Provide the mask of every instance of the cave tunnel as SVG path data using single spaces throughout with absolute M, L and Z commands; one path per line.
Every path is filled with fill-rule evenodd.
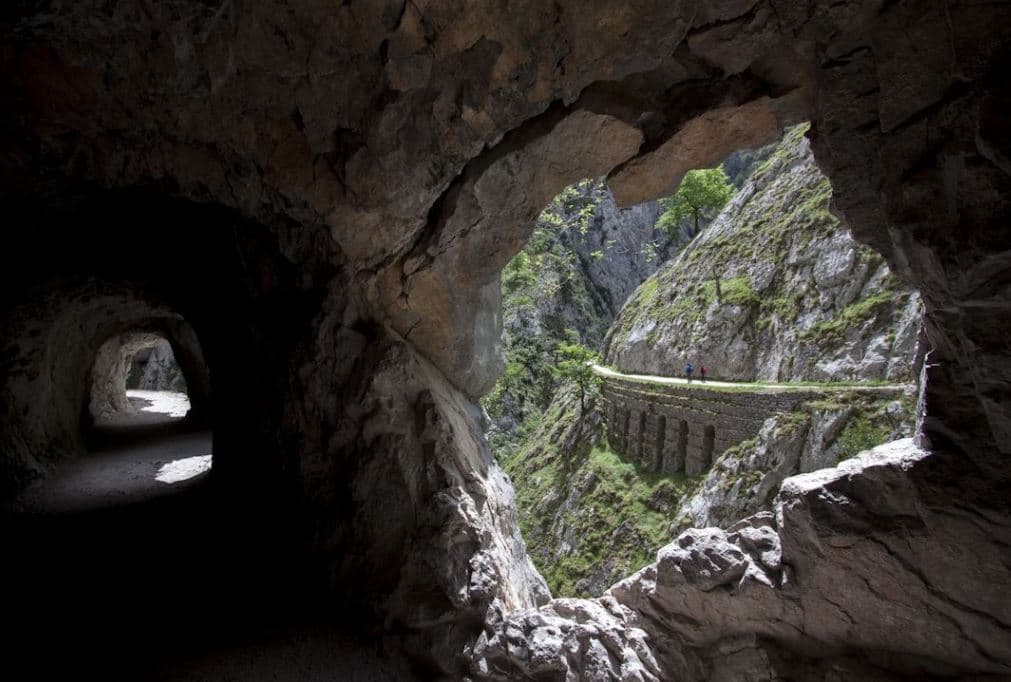
M 294 286 L 272 242 L 235 244 L 235 231 L 256 231 L 228 212 L 160 198 L 99 191 L 75 201 L 71 211 L 55 211 L 14 201 L 6 206 L 23 231 L 18 251 L 3 254 L 4 328 L 3 386 L 5 425 L 2 433 L 4 518 L 11 560 L 4 562 L 7 624 L 22 623 L 22 632 L 49 631 L 85 664 L 117 674 L 103 642 L 118 640 L 123 661 L 156 660 L 175 651 L 173 642 L 196 641 L 217 630 L 257 621 L 282 591 L 293 604 L 292 590 L 280 586 L 300 540 L 280 536 L 275 517 L 281 494 L 282 448 L 275 443 L 281 392 L 267 373 L 276 347 L 256 335 L 255 323 L 300 332 L 298 295 L 277 306 L 277 291 Z M 178 374 L 152 380 L 183 391 L 132 391 L 144 382 L 143 367 L 161 359 L 158 371 Z M 86 623 L 100 612 L 110 625 L 99 634 Z M 31 634 L 20 650 L 35 651 L 38 643 Z M 255 588 L 260 597 L 247 603 L 244 595 Z M 62 614 L 54 623 L 45 613 Z
M 288 3 L 250 7 L 183 0 L 172 7 L 133 1 L 103 5 L 16 3 L 2 11 L 0 203 L 6 220 L 0 242 L 0 488 L 4 502 L 3 615 L 11 670 L 96 672 L 106 679 L 188 678 L 173 664 L 201 653 L 214 665 L 242 642 L 316 641 L 318 657 L 294 658 L 323 677 L 340 665 L 350 678 L 402 665 L 423 679 L 575 679 L 590 670 L 642 669 L 641 679 L 734 679 L 727 670 L 780 679 L 827 679 L 858 659 L 866 680 L 1011 674 L 1009 454 L 1011 450 L 1011 296 L 1011 148 L 1007 136 L 1010 7 L 1005 3 L 891 3 L 671 2 L 518 4 Z M 529 237 L 525 226 L 554 195 L 579 178 L 606 176 L 618 202 L 627 205 L 671 193 L 686 170 L 712 166 L 732 150 L 761 144 L 783 126 L 810 119 L 814 156 L 835 187 L 834 210 L 923 295 L 930 346 L 920 448 L 825 483 L 831 495 L 794 486 L 780 516 L 724 542 L 776 547 L 786 567 L 740 570 L 746 596 L 706 581 L 722 568 L 697 572 L 673 550 L 661 557 L 652 595 L 633 580 L 602 602 L 553 601 L 527 557 L 516 523 L 512 486 L 488 451 L 477 401 L 502 370 L 499 272 Z M 135 332 L 169 339 L 195 404 L 191 424 L 211 432 L 213 468 L 182 494 L 130 506 L 61 515 L 24 515 L 10 508 L 21 492 L 95 446 L 88 381 L 104 343 Z M 340 635 L 291 637 L 284 627 L 292 622 L 338 623 Z M 295 664 L 246 658 L 248 665 L 283 679 Z M 545 644 L 532 660 L 512 636 Z

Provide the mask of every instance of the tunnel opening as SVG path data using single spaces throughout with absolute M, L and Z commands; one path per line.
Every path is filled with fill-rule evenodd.
M 489 436 L 519 490 L 530 485 L 543 496 L 520 512 L 535 517 L 560 500 L 597 520 L 584 526 L 611 529 L 612 538 L 570 536 L 531 517 L 523 528 L 535 532 L 531 552 L 557 596 L 592 596 L 654 558 L 642 551 L 620 569 L 610 556 L 632 556 L 644 541 L 657 550 L 689 526 L 728 525 L 752 513 L 769 509 L 781 482 L 788 476 L 833 465 L 879 444 L 916 434 L 916 398 L 925 349 L 919 295 L 893 274 L 877 252 L 854 241 L 846 224 L 831 212 L 832 186 L 815 163 L 808 140 L 809 124 L 786 126 L 761 146 L 731 152 L 717 167 L 688 170 L 676 192 L 658 201 L 618 208 L 605 179 L 578 181 L 555 197 L 529 227 L 527 244 L 501 271 L 501 294 L 505 311 L 506 377 L 483 401 L 494 424 Z M 811 429 L 813 446 L 797 441 L 796 465 L 787 472 L 770 462 L 757 467 L 748 459 L 756 447 L 768 459 L 760 431 L 768 418 L 782 420 L 777 429 Z M 543 472 L 565 470 L 564 480 L 607 480 L 623 492 L 605 500 L 591 487 L 587 492 L 544 488 Z M 580 347 L 587 378 L 560 368 Z M 564 382 L 577 382 L 577 394 L 593 396 L 583 409 L 574 409 Z M 593 436 L 597 422 L 606 424 L 606 439 Z M 607 579 L 586 567 L 608 565 Z
M 307 594 L 320 598 L 323 580 L 309 570 L 304 538 L 291 530 L 295 511 L 281 505 L 290 483 L 282 481 L 282 445 L 276 441 L 282 403 L 271 375 L 278 351 L 249 330 L 255 301 L 259 324 L 293 329 L 301 307 L 274 303 L 287 283 L 283 260 L 261 226 L 245 226 L 243 247 L 234 242 L 235 214 L 143 192 L 96 192 L 52 214 L 32 204 L 12 203 L 12 223 L 34 227 L 16 259 L 2 253 L 0 319 L 9 336 L 0 360 L 4 426 L 0 433 L 0 472 L 4 483 L 0 511 L 13 557 L 0 572 L 10 622 L 22 622 L 24 633 L 46 628 L 56 645 L 86 665 L 112 665 L 118 675 L 144 677 L 158 663 L 222 640 L 224 633 L 248 633 L 286 620 L 281 611 L 316 610 Z M 116 661 L 99 661 L 107 637 L 122 644 Z M 86 614 L 104 613 L 108 628 L 101 635 L 88 626 Z M 18 644 L 28 658 L 42 646 L 26 635 Z M 127 243 L 144 257 L 123 258 L 121 245 Z
M 146 417 L 150 423 L 167 423 L 184 418 L 190 409 L 190 405 L 185 377 L 177 363 L 169 341 L 159 334 L 134 332 L 117 336 L 106 341 L 98 350 L 91 373 L 92 388 L 88 408 L 92 423 L 97 427 L 112 427 L 138 424 Z

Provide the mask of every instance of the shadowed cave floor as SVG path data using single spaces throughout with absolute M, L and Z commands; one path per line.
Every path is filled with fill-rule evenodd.
M 108 680 L 412 680 L 408 669 L 384 656 L 378 640 L 355 634 L 354 624 L 330 623 L 302 590 L 296 549 L 285 541 L 269 514 L 239 508 L 207 471 L 198 472 L 211 452 L 209 432 L 178 432 L 145 418 L 144 428 L 108 429 L 103 435 L 104 449 L 68 464 L 57 475 L 25 492 L 17 509 L 3 512 L 4 558 L 0 575 L 4 640 L 5 680 L 40 679 L 69 675 Z M 157 480 L 165 466 L 176 482 Z

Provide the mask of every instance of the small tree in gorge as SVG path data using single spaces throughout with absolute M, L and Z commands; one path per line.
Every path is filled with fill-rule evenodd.
M 701 220 L 712 218 L 718 210 L 724 206 L 732 194 L 732 188 L 722 166 L 715 168 L 689 171 L 684 177 L 675 195 L 662 202 L 664 210 L 657 223 L 658 227 L 666 232 L 672 239 L 676 238 L 678 229 L 683 221 L 689 218 L 693 220 L 692 237 L 698 233 Z
M 677 233 L 683 221 L 689 218 L 693 220 L 692 225 L 691 238 L 698 234 L 702 218 L 711 219 L 728 202 L 733 190 L 721 165 L 715 168 L 689 171 L 684 177 L 675 195 L 663 202 L 664 212 L 659 219 L 657 225 L 673 239 L 677 239 Z M 722 295 L 720 283 L 720 273 L 714 273 L 716 301 L 722 302 Z
M 572 344 L 562 343 L 557 346 L 556 354 L 559 359 L 555 369 L 556 375 L 565 380 L 571 380 L 575 382 L 579 391 L 580 407 L 580 413 L 585 412 L 585 396 L 599 386 L 601 380 L 594 371 L 592 365 L 600 360 L 600 355 L 596 352 L 579 344 Z

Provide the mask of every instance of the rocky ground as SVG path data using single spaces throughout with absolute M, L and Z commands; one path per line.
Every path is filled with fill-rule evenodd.
M 586 679 L 669 680 L 769 680 L 792 679 L 896 681 L 950 676 L 959 669 L 984 674 L 970 679 L 1007 679 L 1007 600 L 987 603 L 969 595 L 959 574 L 969 555 L 982 573 L 997 575 L 1003 570 L 996 565 L 1008 539 L 1007 528 L 994 538 L 970 514 L 955 520 L 932 504 L 912 472 L 931 468 L 930 456 L 907 438 L 872 449 L 831 468 L 786 479 L 772 512 L 759 513 L 726 528 L 689 529 L 657 553 L 655 561 L 594 600 L 556 599 L 539 610 L 517 613 L 488 629 L 472 650 L 472 671 L 477 680 L 545 679 L 573 681 Z M 909 580 L 908 565 L 925 554 L 936 556 L 929 574 Z M 873 653 L 887 640 L 889 651 L 871 655 L 847 653 L 843 643 L 855 641 Z M 926 529 L 943 535 L 945 551 L 940 553 Z M 904 542 L 880 528 L 907 528 Z M 941 615 L 924 627 L 924 613 Z M 930 657 L 904 654 L 930 650 Z M 836 652 L 829 662 L 824 659 L 826 649 Z M 854 627 L 854 614 L 861 615 L 860 627 Z

